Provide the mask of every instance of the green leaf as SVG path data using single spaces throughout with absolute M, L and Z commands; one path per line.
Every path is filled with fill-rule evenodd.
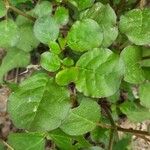
M 44 150 L 45 148 L 45 141 L 44 136 L 37 133 L 11 133 L 10 135 L 9 133 L 8 140 L 8 144 L 15 150 Z
M 58 56 L 52 53 L 48 52 L 44 52 L 41 56 L 41 60 L 40 63 L 42 67 L 48 71 L 53 72 L 57 71 L 60 67 L 61 64 L 60 59 Z
M 80 10 L 83 10 L 91 6 L 93 5 L 91 4 L 93 4 L 95 0 L 69 0 L 70 4 L 71 3 Z
M 84 18 L 90 18 L 96 21 L 99 25 L 102 30 L 103 36 L 102 46 L 104 47 L 108 47 L 109 46 L 114 42 L 118 35 L 118 30 L 116 24 L 117 23 L 116 20 L 116 15 L 114 11 L 110 6 L 109 4 L 105 5 L 101 4 L 103 3 L 97 2 L 99 3 L 96 3 L 89 9 L 85 11 L 81 14 L 81 16 L 82 20 Z
M 67 41 L 68 46 L 73 50 L 76 51 L 80 52 L 87 51 L 100 46 L 102 42 L 103 36 L 101 30 L 99 26 L 94 20 L 90 19 L 83 19 L 85 20 L 77 21 L 75 22 L 71 28 L 68 34 Z
M 23 3 L 30 1 L 32 0 L 10 0 L 10 3 L 13 5 L 15 5 Z
M 67 9 L 63 7 L 57 7 L 57 9 L 56 9 L 54 17 L 57 23 L 62 26 L 62 25 L 66 25 L 68 23 L 69 19 L 69 14 Z
M 73 144 L 73 138 L 70 136 L 66 134 L 62 131 L 59 129 L 49 132 L 48 137 L 47 138 L 53 141 L 54 141 L 55 144 L 62 150 L 77 150 L 76 146 L 74 145 Z
M 48 15 L 50 15 L 52 12 L 52 4 L 48 1 L 42 1 L 41 3 L 37 3 L 37 4 L 34 9 L 33 12 L 34 12 L 36 16 L 41 17 Z
M 58 55 L 59 53 L 60 55 L 61 51 L 60 47 L 58 43 L 54 41 L 51 41 L 49 45 L 50 49 L 51 52 Z
M 140 101 L 141 105 L 145 106 L 145 107 L 150 109 L 150 83 L 149 82 L 141 85 L 140 84 L 139 93 Z
M 150 81 L 150 67 L 145 67 L 141 68 L 143 69 L 145 77 L 145 79 Z
M 72 66 L 74 65 L 74 60 L 69 57 L 65 57 L 67 58 L 64 58 L 62 63 L 64 64 L 62 65 L 69 66 L 67 67 Z
M 77 80 L 78 72 L 77 68 L 73 67 L 69 68 L 67 68 L 58 72 L 56 75 L 56 79 L 55 79 L 57 84 L 63 86 L 67 85 L 72 82 L 75 82 Z
M 19 35 L 18 28 L 14 21 L 9 19 L 10 20 L 4 20 L 0 22 L 0 47 L 5 47 L 3 48 L 11 47 L 15 46 L 19 39 Z
M 62 37 L 59 37 L 58 40 L 60 46 L 62 50 L 64 50 L 66 45 L 67 39 Z
M 150 118 L 150 110 L 144 108 L 139 106 L 133 102 L 128 101 L 124 102 L 124 103 L 120 105 L 120 110 L 125 114 L 126 114 L 129 120 L 135 122 L 141 122 L 147 120 L 149 120 Z
M 11 94 L 9 98 L 8 105 L 8 111 L 12 120 L 16 127 L 30 130 L 45 131 L 49 131 L 58 128 L 66 117 L 70 109 L 69 95 L 69 91 L 64 87 L 60 87 L 55 83 L 53 78 L 49 77 L 48 74 L 40 73 L 37 74 L 27 79 L 23 82 L 21 84 L 18 90 Z
M 87 100 L 83 100 L 80 105 L 76 108 L 72 109 L 66 119 L 60 127 L 64 132 L 70 135 L 75 135 L 75 136 L 84 134 L 88 132 L 93 130 L 96 126 L 96 122 L 97 124 L 100 118 L 100 109 L 98 104 L 94 101 Z
M 136 84 L 141 83 L 145 80 L 144 73 L 140 65 L 140 62 L 142 58 L 142 49 L 140 47 L 134 46 L 129 46 L 125 48 L 124 49 L 121 53 L 121 56 L 124 63 L 125 69 L 125 75 L 124 80 L 130 83 Z
M 26 24 L 31 25 L 35 24 L 34 23 L 33 21 L 21 15 L 18 15 L 15 22 L 16 22 L 16 23 L 18 27 Z M 31 11 L 25 13 L 29 14 L 29 15 L 34 17 L 33 13 L 32 9 Z
M 49 44 L 50 41 L 54 41 L 58 38 L 59 32 L 59 27 L 55 20 L 56 19 L 51 18 L 53 17 L 47 16 L 43 16 L 45 17 L 38 18 L 35 23 L 34 26 L 34 32 L 37 39 L 41 42 L 45 44 Z
M 1 18 L 7 14 L 7 10 L 5 6 L 4 1 L 0 1 L 0 18 Z
M 5 150 L 4 147 L 4 146 L 0 140 L 0 150 Z
M 108 49 L 105 49 L 101 48 L 99 49 L 95 49 L 86 53 L 82 55 L 78 61 L 77 60 L 76 66 L 78 69 L 79 74 L 78 75 L 78 79 L 76 82 L 76 87 L 78 91 L 83 93 L 85 96 L 96 97 L 98 98 L 103 97 L 107 97 L 113 95 L 119 88 L 122 76 L 123 71 L 119 58 L 119 56 Z
M 27 24 L 25 25 L 20 26 L 19 30 L 20 32 L 20 37 L 18 42 L 16 46 L 17 46 L 17 48 L 21 49 L 27 52 L 29 52 L 38 46 L 39 42 L 35 37 L 33 32 L 33 28 L 32 25 Z
M 120 150 L 121 147 L 121 150 L 129 150 L 127 148 L 131 143 L 131 137 L 129 136 L 130 137 L 125 137 L 120 140 L 115 144 L 114 143 L 113 150 Z
M 22 67 L 26 67 L 30 62 L 30 54 L 23 51 L 19 49 L 15 48 L 12 48 L 8 50 L 6 56 L 3 58 L 2 63 L 0 67 L 0 82 L 2 82 L 3 76 L 9 71 L 15 68 Z
M 150 67 L 150 59 L 145 59 L 141 61 L 140 64 L 142 67 Z
M 91 144 L 83 137 L 85 136 L 72 136 L 65 134 L 62 130 L 58 129 L 55 130 L 48 133 L 47 139 L 54 141 L 54 142 L 57 146 L 58 147 L 62 150 L 76 150 L 87 147 L 91 146 Z
M 134 9 L 130 11 L 128 11 L 125 15 L 121 16 L 120 23 L 120 31 L 126 35 L 130 41 L 137 45 L 143 45 L 150 44 L 150 30 L 149 26 L 150 22 L 150 9 L 148 8 L 144 8 L 146 9 Z
M 91 133 L 91 137 L 92 141 L 97 143 L 101 142 L 105 144 L 106 146 L 108 144 L 109 132 L 109 131 L 110 130 L 99 127 L 96 127 Z
M 146 58 L 150 56 L 150 48 L 146 47 L 142 47 L 142 57 L 146 57 Z

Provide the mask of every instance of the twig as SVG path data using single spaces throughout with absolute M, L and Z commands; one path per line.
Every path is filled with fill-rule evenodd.
M 8 143 L 3 140 L 1 140 L 4 145 L 11 150 L 13 150 L 15 149 L 11 147 Z
M 141 138 L 147 142 L 149 142 L 150 144 L 150 139 L 144 136 L 140 135 L 136 135 L 137 138 Z
M 139 135 L 150 136 L 150 133 L 146 131 L 137 130 L 124 128 L 117 126 L 117 130 L 121 132 L 131 133 L 135 135 Z M 103 128 L 110 129 L 116 129 L 112 126 L 107 124 L 100 123 L 97 123 L 97 126 L 99 126 Z

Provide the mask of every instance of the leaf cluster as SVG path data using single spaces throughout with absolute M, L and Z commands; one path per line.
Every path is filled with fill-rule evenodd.
M 4 76 L 11 70 L 17 68 L 25 68 L 32 64 L 32 57 L 38 57 L 39 70 L 34 72 L 33 74 L 13 88 L 8 101 L 8 112 L 13 123 L 16 127 L 24 131 L 20 133 L 11 133 L 8 137 L 7 143 L 1 142 L 5 145 L 15 150 L 44 150 L 46 141 L 51 141 L 51 148 L 61 150 L 99 150 L 104 149 L 117 150 L 122 149 L 126 150 L 131 149 L 131 133 L 146 139 L 145 135 L 150 136 L 149 130 L 144 132 L 136 130 L 125 129 L 117 126 L 117 123 L 121 116 L 125 116 L 132 122 L 140 122 L 150 119 L 150 9 L 137 1 L 128 1 L 116 0 L 112 1 L 102 0 L 53 0 L 49 1 L 43 0 L 39 1 L 23 0 L 0 0 L 0 47 L 4 49 L 6 53 L 5 57 L 1 59 L 0 72 L 0 83 L 5 85 Z M 129 132 L 122 138 L 118 138 L 118 131 Z

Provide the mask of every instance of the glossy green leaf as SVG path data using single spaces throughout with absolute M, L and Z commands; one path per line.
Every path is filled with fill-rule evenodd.
M 149 26 L 150 22 L 150 9 L 148 8 L 144 8 L 146 9 L 134 9 L 126 13 L 126 14 L 121 17 L 120 22 L 120 31 L 126 35 L 130 41 L 137 45 L 143 45 L 150 44 L 150 30 Z
M 0 3 L 0 18 L 1 18 L 6 15 L 7 11 L 7 9 L 6 8 L 3 0 L 1 0 Z
M 142 58 L 142 51 L 140 47 L 134 46 L 129 46 L 125 48 L 124 49 L 121 53 L 121 56 L 123 60 L 125 68 L 125 75 L 124 80 L 130 83 L 136 84 L 141 83 L 145 80 L 144 73 L 140 65 L 140 62 Z
M 98 97 L 96 98 L 103 97 L 107 97 L 113 95 L 119 88 L 122 76 L 123 71 L 119 58 L 119 56 L 108 49 L 105 49 L 101 48 L 99 49 L 95 49 L 86 53 L 82 55 L 78 61 L 77 60 L 76 66 L 78 69 L 79 74 L 78 75 L 78 79 L 76 82 L 76 87 L 78 91 L 83 93 L 84 95 L 92 97 Z
M 67 67 L 72 66 L 74 65 L 74 60 L 69 57 L 65 57 L 67 58 L 64 58 L 62 63 L 64 64 L 62 65 L 69 66 Z
M 39 42 L 35 37 L 33 32 L 33 28 L 32 25 L 27 25 L 29 24 L 20 26 L 19 30 L 20 34 L 20 37 L 18 42 L 16 46 L 17 46 L 17 48 L 21 49 L 27 52 L 31 51 L 32 50 L 38 46 Z
M 53 41 L 57 39 L 59 34 L 59 27 L 55 20 L 56 19 L 51 18 L 53 17 L 47 16 L 43 16 L 45 17 L 38 18 L 35 23 L 34 26 L 34 32 L 37 39 L 41 42 L 45 44 L 49 44 L 50 41 Z
M 50 15 L 52 12 L 52 4 L 48 1 L 43 1 L 39 3 L 38 2 L 33 11 L 34 12 L 36 16 L 41 17 L 48 15 Z
M 24 67 L 26 67 L 30 62 L 30 54 L 23 51 L 19 49 L 15 48 L 12 48 L 8 50 L 6 56 L 3 58 L 2 63 L 0 67 L 0 82 L 2 82 L 3 76 L 9 71 L 15 68 Z
M 145 106 L 145 107 L 150 109 L 150 83 L 149 82 L 141 85 L 140 84 L 139 93 L 140 101 L 141 105 Z
M 109 46 L 114 42 L 118 35 L 118 30 L 116 24 L 116 15 L 114 11 L 110 6 L 109 4 L 105 5 L 101 4 L 103 3 L 97 2 L 99 3 L 95 3 L 92 7 L 81 14 L 81 18 L 83 19 L 84 18 L 90 18 L 96 21 L 99 25 L 102 30 L 103 36 L 102 46 L 104 47 L 108 47 Z
M 0 47 L 5 47 L 3 48 L 7 47 L 11 47 L 15 46 L 19 39 L 19 35 L 18 28 L 14 21 L 9 19 L 10 20 L 4 20 L 0 22 Z
M 8 140 L 8 144 L 15 150 L 44 150 L 45 148 L 45 141 L 44 136 L 41 135 L 37 133 L 11 133 L 10 135 L 9 133 Z
M 50 49 L 51 52 L 58 55 L 59 53 L 60 55 L 61 51 L 60 47 L 58 43 L 54 41 L 51 41 L 49 45 Z
M 93 4 L 95 0 L 69 0 L 70 4 L 71 3 L 80 10 L 83 10 L 91 6 L 93 5 L 91 4 Z
M 59 25 L 66 25 L 68 23 L 69 19 L 69 15 L 68 10 L 64 7 L 57 7 L 57 9 L 56 9 L 54 17 L 56 21 Z
M 56 79 L 55 79 L 57 84 L 62 86 L 67 85 L 72 82 L 75 82 L 77 80 L 78 72 L 77 68 L 73 67 L 69 68 L 67 68 L 63 70 L 62 70 L 56 74 Z
M 62 122 L 66 117 L 70 109 L 69 94 L 69 92 L 65 87 L 61 87 L 56 84 L 53 78 L 49 77 L 49 74 L 39 73 L 35 75 L 27 79 L 23 82 L 20 85 L 19 89 L 10 95 L 8 103 L 8 111 L 10 114 L 11 119 L 15 125 L 16 127 L 31 130 L 46 131 L 44 130 L 49 131 L 58 128 L 62 123 Z
M 137 105 L 133 102 L 126 101 L 126 103 L 125 101 L 122 105 L 121 103 L 120 110 L 125 114 L 126 114 L 129 120 L 135 122 L 141 122 L 145 120 L 149 120 L 150 118 L 150 110 L 144 108 Z
M 68 46 L 73 50 L 76 51 L 80 52 L 87 51 L 100 46 L 102 42 L 103 38 L 103 36 L 100 28 L 98 24 L 98 23 L 91 19 L 83 19 L 85 20 L 77 21 L 75 22 L 71 28 L 68 34 L 67 41 Z
M 59 57 L 56 55 L 52 53 L 48 52 L 44 52 L 41 56 L 41 60 L 40 63 L 42 67 L 48 71 L 53 72 L 57 71 L 60 67 L 61 63 Z
M 96 126 L 96 122 L 97 124 L 100 118 L 100 109 L 98 104 L 94 101 L 87 100 L 83 100 L 80 105 L 76 108 L 72 109 L 67 117 L 63 123 L 60 127 L 64 132 L 70 135 L 81 135 L 93 130 Z

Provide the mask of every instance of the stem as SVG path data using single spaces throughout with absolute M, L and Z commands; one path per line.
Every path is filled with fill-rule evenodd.
M 111 129 L 110 133 L 110 137 L 108 146 L 108 150 L 113 150 L 113 146 L 114 140 L 115 130 L 113 129 Z
M 34 21 L 37 19 L 29 15 L 15 7 L 11 5 L 10 6 L 9 0 L 4 0 L 5 4 L 5 6 L 7 10 L 10 9 L 19 14 L 20 15 L 21 15 L 33 21 Z
M 21 15 L 33 21 L 33 22 L 37 19 L 23 12 L 17 8 L 13 6 L 9 6 L 9 8 L 20 15 Z
M 117 125 L 117 130 L 122 132 L 131 133 L 135 135 L 139 135 L 150 136 L 150 133 L 146 131 L 137 130 L 131 129 L 122 128 L 118 126 Z M 107 124 L 97 123 L 97 126 L 99 126 L 103 128 L 110 129 L 116 129 L 112 126 Z
M 120 13 L 124 7 L 126 3 L 126 0 L 121 0 L 116 9 L 116 14 L 119 15 L 120 15 Z
M 147 142 L 149 142 L 150 144 L 150 139 L 142 135 L 136 135 L 137 138 L 141 138 Z
M 119 127 L 117 127 L 117 130 L 123 132 L 136 134 L 134 135 L 141 135 L 150 136 L 150 133 L 146 131 L 136 130 L 132 129 L 128 129 Z
M 108 150 L 113 150 L 113 145 L 115 138 L 115 134 L 116 136 L 117 141 L 119 138 L 117 130 L 117 127 L 114 121 L 109 109 L 106 107 L 104 109 L 109 119 L 111 124 L 114 129 L 111 129 L 110 132 L 110 137 L 108 146 Z
M 1 140 L 2 142 L 8 149 L 13 150 L 15 149 L 13 148 L 7 143 L 3 140 Z

